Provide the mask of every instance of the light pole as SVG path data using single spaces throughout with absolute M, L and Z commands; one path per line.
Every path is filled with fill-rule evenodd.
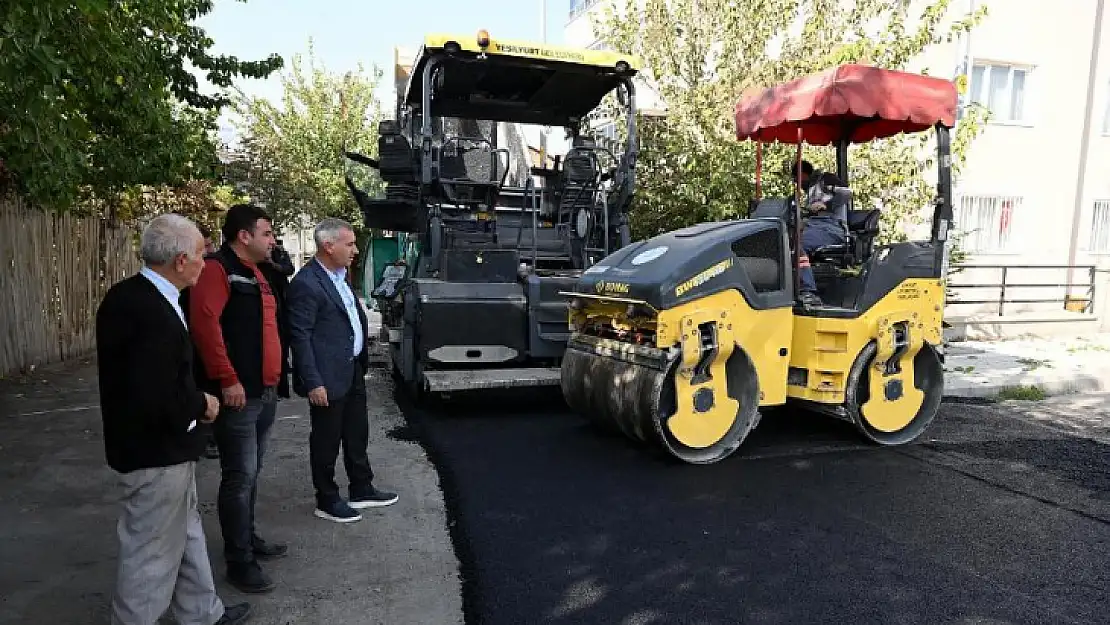
M 1097 0 L 1093 24 L 1083 125 L 1081 138 L 1079 162 L 1070 234 L 1067 277 L 1066 300 L 1071 300 L 1072 285 L 1075 278 L 1075 266 L 1077 257 L 1080 222 L 1083 211 L 1083 205 L 1089 150 L 1095 87 L 1098 81 L 1097 68 L 1101 45 L 1104 0 Z M 1094 301 L 1088 304 L 1093 307 Z
M 545 169 L 547 160 L 547 136 L 548 128 L 545 126 L 540 128 L 540 167 Z M 540 0 L 541 10 L 541 35 L 542 43 L 547 44 L 547 0 Z

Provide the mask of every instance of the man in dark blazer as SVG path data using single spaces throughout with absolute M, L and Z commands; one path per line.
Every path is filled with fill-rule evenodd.
M 293 358 L 293 390 L 309 399 L 311 424 L 310 443 L 310 465 L 316 496 L 315 516 L 338 522 L 350 522 L 362 519 L 357 509 L 390 505 L 398 500 L 397 495 L 377 490 L 373 485 L 374 476 L 367 453 L 369 431 L 365 377 L 368 366 L 368 323 L 364 312 L 347 281 L 347 272 L 357 252 L 354 232 L 349 223 L 336 219 L 324 219 L 315 229 L 316 256 L 296 274 L 289 287 L 287 303 L 288 326 Z M 346 472 L 350 480 L 349 503 L 342 498 L 334 478 L 335 463 L 342 442 Z
M 119 552 L 115 591 L 111 604 L 111 622 L 120 625 L 154 625 L 168 607 L 181 625 L 236 624 L 244 622 L 250 612 L 248 603 L 225 607 L 215 589 L 201 520 L 197 508 L 195 465 L 205 446 L 210 424 L 218 415 L 219 400 L 198 389 L 193 373 L 193 347 L 179 300 L 181 289 L 194 285 L 203 269 L 204 239 L 195 225 L 184 216 L 169 214 L 154 218 L 141 236 L 141 254 L 144 265 L 140 273 L 111 286 L 97 310 L 96 323 L 98 380 L 107 464 L 117 472 L 123 503 L 117 529 Z

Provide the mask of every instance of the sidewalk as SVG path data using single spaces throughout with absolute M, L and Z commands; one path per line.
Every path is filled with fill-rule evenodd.
M 389 625 L 462 624 L 461 579 L 449 534 L 446 510 L 437 474 L 420 446 L 409 440 L 403 417 L 393 399 L 389 370 L 375 367 L 368 377 L 371 461 L 381 487 L 401 495 L 397 505 L 363 512 L 363 521 L 345 526 L 314 518 L 308 457 L 308 402 L 300 398 L 281 401 L 260 484 L 257 507 L 260 530 L 266 537 L 291 544 L 289 557 L 264 565 L 278 584 L 273 594 L 244 596 L 226 585 L 215 501 L 219 480 L 219 461 L 203 459 L 196 468 L 200 507 L 216 581 L 223 598 L 230 604 L 247 599 L 255 610 L 250 625 Z M 0 381 L 0 514 L 3 521 L 0 545 L 0 623 L 74 623 L 106 625 L 116 566 L 115 526 L 118 494 L 113 474 L 104 464 L 95 367 L 87 361 L 39 368 L 33 375 Z M 347 484 L 342 457 L 337 460 L 337 482 Z
M 1088 337 L 1008 339 L 1004 340 L 951 342 L 946 345 L 945 378 L 945 395 L 954 397 L 1016 399 L 1038 399 L 1045 396 L 1110 390 L 1110 334 L 1100 334 Z

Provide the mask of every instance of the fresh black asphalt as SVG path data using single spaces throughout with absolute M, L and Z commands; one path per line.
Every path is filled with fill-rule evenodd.
M 467 623 L 493 624 L 944 623 L 1110 623 L 1110 457 L 1106 446 L 1022 421 L 996 407 L 948 403 L 920 442 L 897 450 L 863 445 L 848 425 L 798 411 L 768 415 L 735 457 L 711 466 L 680 465 L 622 438 L 600 432 L 568 412 L 556 391 L 482 394 L 444 405 L 416 408 L 400 396 L 409 424 L 393 435 L 418 439 L 436 464 L 448 502 L 452 535 L 463 569 Z

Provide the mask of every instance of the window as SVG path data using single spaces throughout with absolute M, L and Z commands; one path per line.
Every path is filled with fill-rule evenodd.
M 976 63 L 973 67 L 971 79 L 970 96 L 971 101 L 984 106 L 992 112 L 992 122 L 1019 123 L 1027 121 L 1028 112 L 1026 105 L 1026 85 L 1030 69 L 1025 67 L 997 64 Z
M 572 19 L 588 10 L 591 6 L 597 2 L 597 0 L 570 0 L 569 9 L 569 18 Z
M 1096 200 L 1093 207 L 1090 235 L 1088 246 L 1088 251 L 1095 253 L 1110 253 L 1110 200 Z
M 605 139 L 616 141 L 619 137 L 617 128 L 614 122 L 611 121 L 598 125 L 591 134 L 598 140 Z
M 620 140 L 619 130 L 615 122 L 611 121 L 602 121 L 592 128 L 589 134 L 596 142 L 598 146 L 606 148 L 618 155 L 623 151 L 623 145 Z
M 954 207 L 954 235 L 961 249 L 969 253 L 992 253 L 1005 252 L 1010 242 L 1014 212 L 1020 209 L 1022 198 L 1013 196 L 966 195 L 959 198 Z

